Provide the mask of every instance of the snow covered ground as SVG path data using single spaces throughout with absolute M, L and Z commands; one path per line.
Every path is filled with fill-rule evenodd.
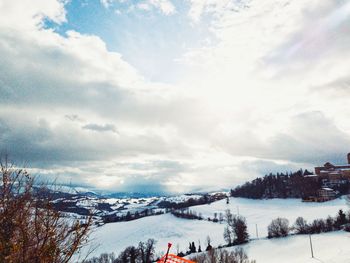
M 267 236 L 267 227 L 274 218 L 283 217 L 289 220 L 290 224 L 294 223 L 297 217 L 302 216 L 308 221 L 320 218 L 326 218 L 328 215 L 335 216 L 340 209 L 346 211 L 350 209 L 350 207 L 347 203 L 346 196 L 324 203 L 303 202 L 299 199 L 277 199 L 255 200 L 240 198 L 230 198 L 229 204 L 226 204 L 226 200 L 222 200 L 211 204 L 212 205 L 204 205 L 191 207 L 190 210 L 201 213 L 204 218 L 210 217 L 213 218 L 215 212 L 225 214 L 225 210 L 230 209 L 233 214 L 237 214 L 238 213 L 246 218 L 249 232 L 252 239 L 256 237 L 256 224 L 258 229 L 258 234 L 261 238 Z
M 129 245 L 137 245 L 139 241 L 145 241 L 149 238 L 157 239 L 156 250 L 159 253 L 165 252 L 168 242 L 172 242 L 174 246 L 174 252 L 176 252 L 176 247 L 179 243 L 180 251 L 184 251 L 188 248 L 188 243 L 194 241 L 198 247 L 199 240 L 203 248 L 206 244 L 206 237 L 209 235 L 212 241 L 212 245 L 217 246 L 225 243 L 223 239 L 223 234 L 224 224 L 215 223 L 207 221 L 191 220 L 177 218 L 169 214 L 147 217 L 132 221 L 107 224 L 96 229 L 91 236 L 92 240 L 91 245 L 94 246 L 99 245 L 92 255 L 98 255 L 104 252 L 113 252 L 118 253 Z M 303 203 L 297 199 L 252 200 L 239 198 L 231 198 L 229 204 L 226 204 L 226 199 L 207 205 L 191 207 L 191 209 L 200 212 L 204 215 L 212 217 L 214 212 L 222 213 L 229 208 L 234 214 L 239 208 L 239 213 L 247 218 L 249 232 L 252 238 L 256 238 L 255 224 L 258 224 L 259 237 L 263 237 L 267 235 L 266 229 L 271 220 L 277 217 L 289 218 L 291 225 L 298 216 L 302 216 L 308 220 L 320 218 L 325 218 L 329 215 L 335 216 L 339 209 L 343 209 L 347 211 L 349 208 L 345 198 L 339 199 L 324 203 Z M 300 252 L 298 247 L 295 253 L 291 252 L 294 246 L 300 246 L 300 249 L 307 248 L 308 243 L 304 243 L 305 236 L 297 236 L 285 239 L 267 240 L 264 239 L 255 241 L 247 245 L 247 251 L 252 258 L 258 259 L 258 263 L 265 262 L 274 262 L 272 261 L 266 261 L 268 256 L 263 257 L 264 253 L 268 255 L 274 251 L 288 251 L 293 254 L 286 254 L 286 257 L 290 257 L 295 258 L 296 254 Z M 341 233 L 332 233 L 328 234 L 315 235 L 315 240 L 320 237 L 320 246 L 326 246 L 323 250 L 327 248 L 326 244 L 329 236 L 329 247 L 334 244 L 335 247 L 329 255 L 330 257 L 343 252 L 337 251 L 343 247 L 336 245 L 340 242 L 347 241 L 350 246 L 349 234 Z M 314 262 L 312 261 L 285 261 L 284 259 L 276 262 Z M 322 253 L 327 254 L 324 250 Z M 315 250 L 317 246 L 315 242 Z
M 308 235 L 299 235 L 287 237 L 288 238 L 255 240 L 243 246 L 242 246 L 248 254 L 250 259 L 256 259 L 257 263 L 338 263 L 350 263 L 350 233 L 341 231 L 335 232 L 311 235 L 314 252 L 314 258 L 311 258 L 310 244 Z

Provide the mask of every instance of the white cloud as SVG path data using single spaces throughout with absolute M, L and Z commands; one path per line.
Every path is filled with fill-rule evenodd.
M 147 3 L 162 11 L 165 15 L 170 15 L 174 13 L 175 13 L 175 7 L 172 3 L 171 1 L 167 0 L 147 0 L 146 3 Z
M 146 0 L 138 1 L 135 5 L 135 3 L 129 0 L 100 0 L 102 4 L 105 8 L 110 8 L 115 4 L 122 4 L 129 5 L 129 9 L 127 10 L 133 10 L 135 7 L 140 10 L 149 11 L 153 9 L 151 8 L 154 8 L 159 11 L 165 15 L 171 15 L 175 13 L 176 9 L 172 2 L 169 0 Z
M 214 15 L 216 18 L 220 18 L 223 15 L 228 12 L 238 12 L 243 9 L 248 8 L 251 0 L 188 0 L 190 3 L 190 9 L 188 15 L 194 22 L 198 23 L 203 15 L 208 14 Z
M 55 0 L 34 0 L 12 1 L 1 0 L 0 3 L 1 16 L 0 17 L 0 27 L 14 30 L 25 29 L 32 29 L 35 27 L 42 26 L 42 21 L 47 18 L 57 23 L 61 23 L 66 21 L 66 12 L 64 8 L 64 2 Z

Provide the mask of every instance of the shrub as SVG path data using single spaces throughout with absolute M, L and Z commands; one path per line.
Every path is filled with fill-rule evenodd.
M 295 222 L 294 224 L 294 228 L 297 234 L 304 234 L 308 233 L 308 225 L 306 220 L 302 217 L 298 217 Z
M 255 263 L 255 260 L 250 260 L 245 252 L 242 248 L 236 248 L 236 249 L 232 251 L 228 251 L 224 249 L 213 249 L 205 253 L 199 254 L 190 258 L 190 260 L 191 260 L 197 263 Z
M 268 238 L 283 237 L 287 236 L 289 233 L 289 223 L 288 219 L 282 218 L 278 218 L 273 220 L 272 221 L 268 227 Z

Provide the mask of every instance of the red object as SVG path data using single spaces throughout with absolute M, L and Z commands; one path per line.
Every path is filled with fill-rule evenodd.
M 171 248 L 172 244 L 170 243 L 168 243 L 168 248 Z
M 191 261 L 187 259 L 179 257 L 173 254 L 167 254 L 169 255 L 165 255 L 158 261 L 156 262 L 159 263 L 164 263 L 165 259 L 167 263 L 196 263 L 193 261 Z

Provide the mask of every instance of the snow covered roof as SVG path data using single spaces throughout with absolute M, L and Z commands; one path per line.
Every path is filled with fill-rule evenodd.
M 312 174 L 308 175 L 303 176 L 305 177 L 317 177 L 319 175 L 315 174 Z M 322 171 L 321 170 L 321 172 L 322 172 Z
M 322 190 L 331 191 L 335 191 L 331 188 L 324 187 L 323 189 L 322 187 Z

